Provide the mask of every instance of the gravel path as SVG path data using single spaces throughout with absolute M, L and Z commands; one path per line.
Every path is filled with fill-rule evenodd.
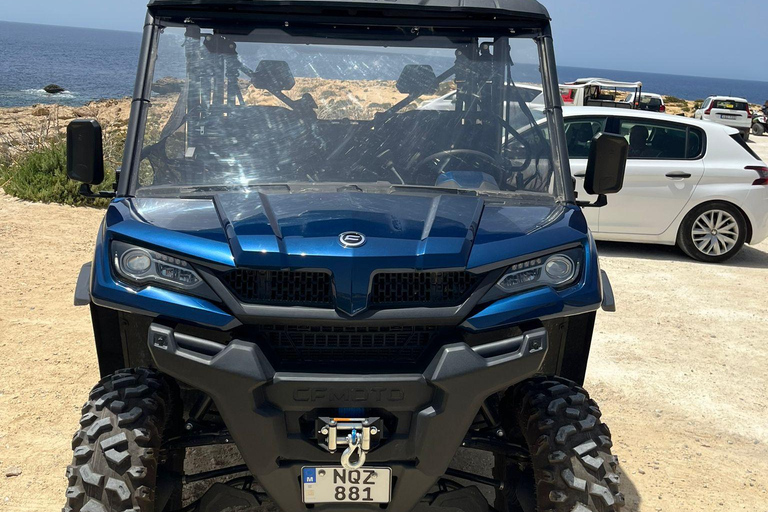
M 606 422 L 611 426 L 622 469 L 629 511 L 754 511 L 768 512 L 768 357 L 765 289 L 768 284 L 768 243 L 746 248 L 738 257 L 723 266 L 708 266 L 691 261 L 672 248 L 600 243 L 603 267 L 611 277 L 619 308 L 616 314 L 599 313 L 586 386 L 601 404 Z M 69 443 L 79 417 L 79 409 L 98 376 L 88 309 L 72 307 L 73 290 L 80 265 L 88 260 L 103 211 L 19 202 L 0 193 L 0 489 L 0 510 L 41 512 L 59 510 L 63 504 L 64 470 L 71 459 Z M 761 137 L 752 146 L 768 160 L 768 137 Z

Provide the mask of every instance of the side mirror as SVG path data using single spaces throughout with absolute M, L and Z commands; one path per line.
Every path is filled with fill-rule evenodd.
M 629 150 L 629 144 L 623 136 L 609 133 L 598 133 L 592 141 L 584 184 L 585 191 L 589 194 L 598 196 L 617 193 L 622 189 L 624 180 Z
M 428 65 L 420 65 L 410 64 L 405 66 L 396 83 L 397 90 L 401 93 L 416 97 L 436 93 L 438 89 L 438 83 L 437 78 L 432 67 Z
M 104 164 L 102 138 L 102 130 L 100 124 L 94 120 L 72 120 L 67 127 L 67 174 L 70 179 L 89 185 L 97 185 L 102 183 L 104 179 Z
M 263 89 L 272 92 L 291 90 L 295 84 L 295 79 L 291 70 L 287 62 L 274 60 L 261 60 L 251 76 L 252 85 L 258 89 Z

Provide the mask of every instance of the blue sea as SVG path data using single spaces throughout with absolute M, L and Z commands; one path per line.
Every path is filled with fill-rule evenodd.
M 24 106 L 42 103 L 58 103 L 76 106 L 98 99 L 126 97 L 132 93 L 141 41 L 141 33 L 111 31 L 14 23 L 0 21 L 0 107 Z M 768 82 L 708 78 L 625 71 L 593 69 L 559 66 L 559 77 L 562 83 L 585 77 L 598 77 L 624 81 L 643 81 L 644 90 L 691 100 L 701 99 L 714 94 L 741 96 L 752 102 L 761 104 L 768 99 Z M 49 95 L 41 89 L 52 82 L 68 90 L 63 94 Z M 329 66 L 327 78 L 333 78 L 334 66 Z M 322 76 L 324 70 L 317 70 Z

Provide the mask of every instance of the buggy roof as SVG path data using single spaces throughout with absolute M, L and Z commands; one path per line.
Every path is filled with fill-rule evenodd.
M 585 88 L 591 86 L 599 86 L 607 88 L 641 88 L 643 84 L 640 82 L 621 82 L 607 79 L 597 78 L 582 78 L 570 83 L 568 83 L 562 86 L 572 89 L 576 89 Z
M 282 7 L 288 10 L 292 7 L 318 7 L 329 8 L 336 7 L 393 9 L 402 8 L 439 11 L 470 12 L 493 12 L 529 18 L 548 20 L 549 14 L 545 7 L 536 0 L 149 0 L 149 8 L 171 7 L 176 8 L 193 7 L 197 9 L 208 7 L 213 8 L 242 6 L 247 7 Z

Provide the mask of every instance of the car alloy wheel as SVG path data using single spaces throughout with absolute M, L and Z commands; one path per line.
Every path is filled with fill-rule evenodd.
M 735 248 L 739 240 L 740 232 L 738 222 L 730 213 L 723 210 L 713 209 L 704 212 L 694 221 L 691 234 L 694 243 L 697 249 L 702 253 L 708 256 L 719 256 L 727 254 Z

